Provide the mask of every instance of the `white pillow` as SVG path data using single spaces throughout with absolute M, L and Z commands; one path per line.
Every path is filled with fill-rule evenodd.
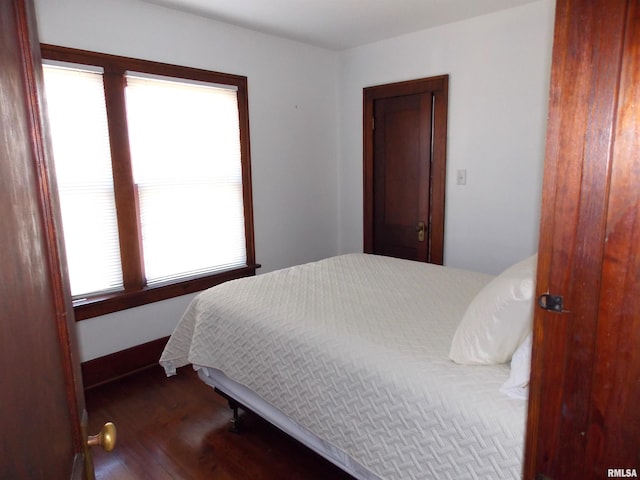
M 523 400 L 528 400 L 528 389 L 530 377 L 531 352 L 532 346 L 532 334 L 530 333 L 514 353 L 511 362 L 511 369 L 510 376 L 500 389 L 500 392 L 504 393 L 510 397 Z
M 532 328 L 534 286 L 537 261 L 536 254 L 510 267 L 487 284 L 476 296 L 469 305 L 454 335 L 449 352 L 450 359 L 459 364 L 495 364 L 508 362 L 518 347 Z

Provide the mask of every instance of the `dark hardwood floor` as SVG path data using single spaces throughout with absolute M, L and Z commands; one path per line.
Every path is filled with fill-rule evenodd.
M 93 449 L 96 478 L 100 480 L 158 479 L 265 480 L 299 479 L 304 480 L 352 480 L 352 478 L 255 415 L 245 414 L 245 431 L 240 435 L 229 432 L 231 412 L 226 401 L 198 379 L 190 366 L 180 369 L 177 376 L 167 378 L 159 366 L 86 391 L 86 400 L 89 417 L 89 433 L 97 433 L 105 422 L 113 421 L 117 428 L 117 445 L 114 451 L 107 453 L 98 448 Z

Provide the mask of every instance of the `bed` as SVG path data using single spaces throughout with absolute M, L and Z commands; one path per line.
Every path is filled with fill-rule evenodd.
M 244 279 L 231 281 L 202 292 L 192 301 L 169 340 L 159 361 L 169 376 L 178 368 L 191 363 L 203 381 L 260 415 L 360 480 L 455 479 L 520 479 L 527 402 L 507 394 L 505 387 L 513 377 L 509 362 L 522 347 L 531 319 L 526 317 L 514 334 L 512 312 L 507 311 L 508 327 L 493 325 L 504 321 L 496 311 L 521 303 L 512 276 L 506 278 L 433 265 L 367 254 L 348 254 Z M 505 347 L 503 339 L 490 348 L 499 351 L 499 358 L 474 358 L 489 349 L 486 344 L 501 336 L 490 328 L 508 331 L 511 346 Z M 515 275 L 532 277 L 531 261 Z M 529 298 L 519 308 L 530 316 L 531 307 Z M 492 292 L 507 285 L 508 294 Z

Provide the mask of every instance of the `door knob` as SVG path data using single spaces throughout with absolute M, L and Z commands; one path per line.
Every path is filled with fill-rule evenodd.
M 417 225 L 416 227 L 416 231 L 418 234 L 418 241 L 422 243 L 425 239 L 425 234 L 426 226 L 425 222 L 420 221 Z
M 100 432 L 96 435 L 88 436 L 87 441 L 87 445 L 91 447 L 99 445 L 106 451 L 108 452 L 112 451 L 115 447 L 116 443 L 116 429 L 115 425 L 111 422 L 105 423 Z

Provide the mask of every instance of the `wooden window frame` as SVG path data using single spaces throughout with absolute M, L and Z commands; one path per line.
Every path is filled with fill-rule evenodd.
M 101 67 L 103 71 L 105 94 L 113 169 L 114 190 L 118 219 L 124 290 L 89 296 L 85 299 L 74 301 L 74 312 L 77 321 L 199 291 L 232 279 L 252 276 L 260 265 L 256 264 L 253 219 L 250 155 L 247 77 L 162 63 L 45 44 L 41 44 L 42 59 Z M 246 266 L 157 286 L 147 286 L 145 282 L 137 202 L 133 179 L 126 117 L 125 96 L 125 75 L 127 71 L 132 71 L 198 81 L 236 86 L 238 100 L 246 251 L 247 261 Z

